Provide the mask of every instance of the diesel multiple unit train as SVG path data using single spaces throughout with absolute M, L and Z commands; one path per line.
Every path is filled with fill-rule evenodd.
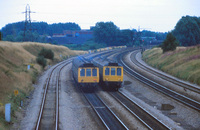
M 72 68 L 73 76 L 76 82 L 82 87 L 87 87 L 91 88 L 96 86 L 100 83 L 102 87 L 108 89 L 117 90 L 121 87 L 123 80 L 123 66 L 122 66 L 117 63 L 108 63 L 104 65 L 98 64 L 95 62 L 93 63 L 85 61 L 83 57 L 78 57 L 74 59 L 72 63 L 73 63 Z
M 113 89 L 117 90 L 121 87 L 123 80 L 123 66 L 122 66 L 117 63 L 108 63 L 104 65 L 103 66 L 99 64 L 98 65 L 100 71 L 99 75 L 100 73 L 100 82 L 102 86 L 106 89 L 110 89 L 113 90 Z
M 92 87 L 97 86 L 97 85 L 99 82 L 99 68 L 93 64 L 91 63 L 86 62 L 82 57 L 78 57 L 74 59 L 72 63 L 72 68 L 73 76 L 76 82 L 82 87 Z

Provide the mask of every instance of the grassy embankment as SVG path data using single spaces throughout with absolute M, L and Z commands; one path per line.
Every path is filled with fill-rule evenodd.
M 178 47 L 175 51 L 167 52 L 163 54 L 161 48 L 154 48 L 150 50 L 145 51 L 143 54 L 143 60 L 146 62 L 150 65 L 156 68 L 172 75 L 179 78 L 190 82 L 196 84 L 200 85 L 200 45 L 196 45 L 198 46 L 186 47 Z
M 25 43 L 18 43 L 6 42 L 0 41 L 0 129 L 2 129 L 6 128 L 6 124 L 4 120 L 4 104 L 10 102 L 12 107 L 12 117 L 16 116 L 15 115 L 15 111 L 19 108 L 20 104 L 20 100 L 22 100 L 28 95 L 31 90 L 33 90 L 32 83 L 33 85 L 36 81 L 38 74 L 42 72 L 42 67 L 36 63 L 36 58 L 39 52 L 42 48 L 51 49 L 54 53 L 54 61 L 48 60 L 48 64 L 52 65 L 53 64 L 63 59 L 73 55 L 77 55 L 85 52 L 81 51 L 74 51 L 70 50 L 66 47 L 62 46 L 57 46 L 48 44 L 36 43 L 29 42 Z M 16 96 L 13 94 L 14 90 L 18 90 L 19 94 Z M 28 70 L 27 69 L 27 65 L 30 64 L 32 69 Z M 62 55 L 62 58 L 59 56 Z M 13 122 L 13 117 L 12 120 Z

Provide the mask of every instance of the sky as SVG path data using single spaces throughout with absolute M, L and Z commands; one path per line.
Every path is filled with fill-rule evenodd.
M 107 22 L 112 21 L 115 25 L 121 29 L 134 29 L 147 30 L 159 32 L 167 32 L 173 30 L 176 24 L 181 17 L 187 15 L 200 17 L 200 0 L 0 0 L 0 29 L 7 24 L 26 20 L 25 19 L 25 14 L 21 12 L 25 12 L 26 5 L 29 4 L 30 10 L 35 13 L 31 13 L 31 18 L 32 22 L 47 22 L 48 24 L 57 23 L 75 22 L 77 24 L 83 29 L 88 29 L 93 26 L 98 22 Z

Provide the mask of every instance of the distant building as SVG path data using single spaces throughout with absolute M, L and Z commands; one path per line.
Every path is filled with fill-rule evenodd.
M 53 36 L 52 37 L 48 37 L 48 41 L 50 41 L 57 44 L 61 45 L 68 44 L 82 44 L 88 40 L 92 39 L 93 37 L 93 31 L 87 30 L 78 30 L 74 31 L 70 30 L 64 30 L 62 34 L 53 34 Z
M 144 42 L 148 43 L 149 45 L 153 45 L 160 44 L 164 41 L 162 40 L 157 40 L 156 37 L 141 37 L 141 40 Z

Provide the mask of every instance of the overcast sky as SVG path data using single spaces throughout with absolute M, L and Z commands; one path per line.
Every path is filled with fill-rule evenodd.
M 83 29 L 88 29 L 92 26 L 95 26 L 96 23 L 102 21 L 104 22 L 111 21 L 117 26 L 121 29 L 136 29 L 140 26 L 141 30 L 144 29 L 154 31 L 163 32 L 167 32 L 174 29 L 175 25 L 181 17 L 187 15 L 200 17 L 200 0 L 51 0 L 0 0 L 0 29 L 9 23 L 17 22 L 25 20 L 25 15 L 21 12 L 25 12 L 25 8 L 28 3 L 32 12 L 36 12 L 31 14 L 31 18 L 34 22 L 38 22 L 43 21 L 49 23 L 49 24 L 63 22 L 61 23 L 70 22 L 74 22 L 78 24 Z

